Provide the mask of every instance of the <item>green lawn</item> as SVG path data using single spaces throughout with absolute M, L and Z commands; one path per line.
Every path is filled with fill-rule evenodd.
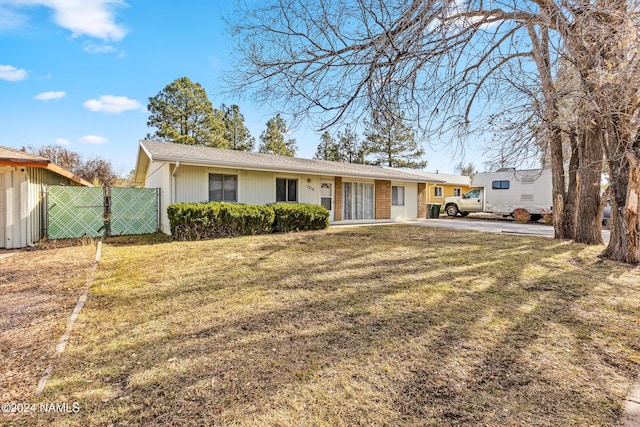
M 602 249 L 538 238 L 391 225 L 387 226 L 331 229 L 327 231 L 194 242 L 170 242 L 160 237 L 114 239 L 103 247 L 103 255 L 90 296 L 41 401 L 81 403 L 77 414 L 40 414 L 19 418 L 18 422 L 64 425 L 236 425 L 240 426 L 469 425 L 617 425 L 625 395 L 640 373 L 640 269 L 597 259 Z

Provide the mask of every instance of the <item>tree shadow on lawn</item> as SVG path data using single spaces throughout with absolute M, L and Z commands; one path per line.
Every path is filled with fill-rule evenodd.
M 638 274 L 638 269 L 595 259 L 595 252 L 585 256 L 585 247 L 539 238 L 491 236 L 479 233 L 437 233 L 414 227 L 392 227 L 391 232 L 375 227 L 316 233 L 185 245 L 192 252 L 232 258 L 235 269 L 215 269 L 224 262 L 191 268 L 156 286 L 155 273 L 144 271 L 130 287 L 111 287 L 105 271 L 101 288 L 87 305 L 87 319 L 60 364 L 45 398 L 51 400 L 62 394 L 82 400 L 85 410 L 64 422 L 166 423 L 182 424 L 205 419 L 208 424 L 269 425 L 327 424 L 336 425 L 456 425 L 465 424 L 508 425 L 615 424 L 620 414 L 620 404 L 627 388 L 639 372 L 637 312 L 619 300 L 616 278 Z M 629 285 L 626 295 L 638 301 L 638 286 Z M 106 269 L 125 262 L 114 257 Z M 149 261 L 142 250 L 134 259 Z

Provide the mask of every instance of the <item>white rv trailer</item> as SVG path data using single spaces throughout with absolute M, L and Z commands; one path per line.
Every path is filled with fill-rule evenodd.
M 499 214 L 505 216 L 512 215 L 515 209 L 521 208 L 526 209 L 534 220 L 539 219 L 544 212 L 552 209 L 552 182 L 551 171 L 547 169 L 518 170 L 512 169 L 500 169 L 496 172 L 484 173 L 476 173 L 471 176 L 471 190 L 459 197 L 449 197 L 445 199 L 445 211 L 450 216 L 460 215 L 465 216 L 473 212 L 483 212 Z

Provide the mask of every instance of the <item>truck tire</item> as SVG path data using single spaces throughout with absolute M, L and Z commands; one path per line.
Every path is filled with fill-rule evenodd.
M 449 204 L 451 205 L 447 205 L 445 210 L 446 210 L 447 215 L 451 217 L 456 217 L 459 212 L 457 206 L 454 204 Z

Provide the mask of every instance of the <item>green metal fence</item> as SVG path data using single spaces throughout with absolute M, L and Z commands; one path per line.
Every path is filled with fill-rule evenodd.
M 158 196 L 157 189 L 119 188 L 111 188 L 110 197 L 110 235 L 119 235 L 142 234 L 155 233 L 158 229 Z
M 56 239 L 90 237 L 96 237 L 102 235 L 104 231 L 104 195 L 103 188 L 53 186 L 49 186 L 47 193 L 47 239 Z
M 159 228 L 159 206 L 158 201 L 159 189 L 118 188 L 102 187 L 75 187 L 47 186 L 47 239 L 56 239 L 90 237 L 97 237 L 105 234 L 110 235 L 143 234 L 156 232 Z

